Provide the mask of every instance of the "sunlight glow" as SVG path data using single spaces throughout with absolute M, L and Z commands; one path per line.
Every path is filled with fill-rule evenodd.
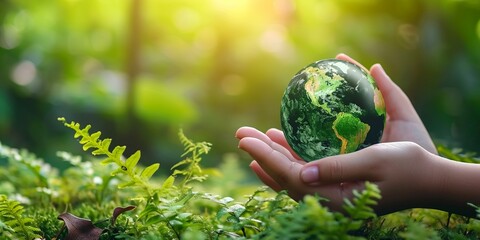
M 195 29 L 198 25 L 200 21 L 200 17 L 197 12 L 191 9 L 187 8 L 183 8 L 176 11 L 176 12 L 173 16 L 173 20 L 176 27 L 178 29 L 182 31 L 187 32 Z

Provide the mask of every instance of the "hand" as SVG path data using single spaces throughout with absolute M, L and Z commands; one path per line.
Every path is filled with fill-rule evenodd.
M 382 142 L 410 141 L 410 143 L 401 143 L 381 144 L 350 154 L 330 157 L 307 164 L 294 153 L 286 141 L 284 135 L 280 130 L 270 129 L 265 134 L 255 129 L 247 127 L 240 128 L 235 135 L 240 139 L 239 147 L 249 153 L 255 160 L 250 164 L 251 168 L 264 183 L 277 191 L 286 189 L 291 197 L 296 200 L 301 200 L 304 195 L 317 193 L 331 200 L 327 205 L 339 211 L 345 197 L 350 198 L 354 189 L 363 189 L 364 181 L 370 181 L 378 184 L 382 192 L 383 199 L 379 205 L 378 213 L 382 213 L 401 209 L 413 205 L 408 199 L 418 193 L 409 185 L 420 186 L 420 184 L 415 183 L 422 174 L 410 176 L 409 172 L 419 168 L 422 161 L 409 154 L 416 154 L 423 151 L 422 156 L 427 156 L 427 150 L 432 153 L 437 152 L 423 124 L 407 96 L 390 79 L 378 63 L 371 67 L 371 73 L 384 97 L 387 114 L 387 119 Z M 397 197 L 391 197 L 403 192 L 394 189 L 402 189 L 402 185 L 407 187 L 414 194 Z M 346 55 L 340 54 L 336 57 L 362 66 Z M 332 179 L 325 178 L 321 171 L 329 172 Z M 402 163 L 403 168 L 395 167 L 390 162 L 398 164 Z M 362 158 L 371 160 L 365 161 L 357 160 L 357 153 Z M 408 184 L 400 180 L 406 177 L 412 184 Z M 343 171 L 357 174 L 346 177 Z M 340 173 L 340 177 L 334 178 L 334 172 Z M 399 150 L 403 146 L 408 146 L 403 152 Z M 408 159 L 409 163 L 404 162 L 403 158 Z M 370 168 L 378 171 L 366 171 Z M 429 172 L 428 168 L 423 168 L 424 171 Z M 351 158 L 343 163 L 345 158 Z
M 378 185 L 381 191 L 382 197 L 375 209 L 378 214 L 384 214 L 412 207 L 426 207 L 439 199 L 437 192 L 441 187 L 432 188 L 431 186 L 442 186 L 440 164 L 439 157 L 428 152 L 415 143 L 409 142 L 399 142 L 378 144 L 353 153 L 328 157 L 318 161 L 311 162 L 306 164 L 291 154 L 281 131 L 272 128 L 264 134 L 254 128 L 244 127 L 237 130 L 237 136 L 240 140 L 239 147 L 250 154 L 255 160 L 249 165 L 262 181 L 276 191 L 287 190 L 288 194 L 295 200 L 301 200 L 306 194 L 317 194 L 330 200 L 324 204 L 333 210 L 342 211 L 343 199 L 353 197 L 351 191 L 363 189 L 365 181 L 369 181 Z

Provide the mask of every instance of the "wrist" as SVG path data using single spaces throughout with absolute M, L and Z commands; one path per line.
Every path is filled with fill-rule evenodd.
M 475 217 L 475 209 L 467 204 L 469 203 L 480 204 L 480 192 L 477 184 L 480 182 L 480 164 L 467 163 L 459 162 L 437 156 L 435 165 L 437 165 L 435 172 L 436 176 L 432 186 L 431 186 L 434 191 L 432 202 L 434 208 L 445 211 L 471 217 Z

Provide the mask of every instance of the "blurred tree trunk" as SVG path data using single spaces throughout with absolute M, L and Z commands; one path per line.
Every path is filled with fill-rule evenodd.
M 131 2 L 128 37 L 126 61 L 127 84 L 126 107 L 126 112 L 127 116 L 130 120 L 135 118 L 134 108 L 135 90 L 135 81 L 138 76 L 140 71 L 139 67 L 140 55 L 140 44 L 141 22 L 140 14 L 141 0 L 132 0 Z
M 122 142 L 130 147 L 127 151 L 126 154 L 132 153 L 138 149 L 140 149 L 141 143 L 141 137 L 138 128 L 140 124 L 135 112 L 136 84 L 137 79 L 140 72 L 141 36 L 142 29 L 141 12 L 142 0 L 132 0 L 130 8 L 127 36 L 126 57 L 126 115 L 124 121 L 122 121 L 121 131 L 123 136 Z

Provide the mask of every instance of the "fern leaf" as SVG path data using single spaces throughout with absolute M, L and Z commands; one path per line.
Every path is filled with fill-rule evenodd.
M 120 183 L 118 186 L 118 188 L 124 188 L 128 187 L 133 186 L 137 183 L 136 182 L 132 180 L 133 181 L 123 182 L 125 183 Z
M 101 164 L 106 165 L 111 163 L 115 163 L 115 160 L 112 158 L 109 157 L 105 159 L 100 162 Z
M 119 168 L 118 168 L 111 172 L 111 176 L 116 176 L 116 175 L 124 172 L 124 171 L 121 167 Z
M 101 143 L 102 147 L 102 149 L 109 151 L 109 148 L 112 141 L 112 139 L 108 138 L 104 139 Z
M 351 201 L 345 198 L 344 208 L 349 215 L 354 219 L 366 219 L 376 217 L 376 215 L 371 206 L 377 204 L 377 200 L 381 198 L 380 191 L 377 185 L 367 182 L 365 184 L 365 189 L 361 193 L 355 190 L 353 193 L 355 198 Z
M 188 164 L 192 162 L 193 161 L 189 158 L 187 158 L 185 159 L 181 161 L 180 161 L 171 167 L 171 170 L 178 168 L 180 166 Z
M 156 163 L 154 164 L 153 164 L 143 170 L 140 176 L 142 178 L 145 180 L 149 180 L 158 169 L 159 169 L 160 165 L 161 164 Z
M 129 158 L 125 160 L 125 165 L 128 171 L 133 171 L 137 164 L 140 159 L 141 155 L 141 152 L 137 150 L 134 154 L 132 154 Z
M 168 189 L 172 187 L 175 181 L 175 177 L 174 176 L 170 176 L 163 182 L 162 187 L 162 189 Z
M 117 162 L 121 162 L 119 160 L 121 159 L 123 155 L 122 155 L 126 148 L 126 146 L 116 146 L 112 152 L 112 154 L 111 158 Z
M 14 234 L 19 238 L 26 239 L 30 239 L 39 238 L 42 237 L 36 233 L 41 232 L 41 230 L 31 224 L 35 223 L 33 219 L 23 216 L 24 209 L 22 205 L 17 201 L 8 199 L 5 195 L 0 195 L 0 219 L 2 219 L 4 224 L 13 230 L 13 234 Z
M 75 127 L 80 131 L 76 131 L 76 134 L 74 136 L 75 138 L 82 137 L 82 139 L 80 141 L 81 144 L 85 144 L 83 143 L 88 142 L 88 138 L 84 137 L 87 136 L 89 136 L 89 130 L 91 129 L 91 125 L 87 125 L 84 129 L 80 129 L 80 124 L 77 123 L 73 126 Z

